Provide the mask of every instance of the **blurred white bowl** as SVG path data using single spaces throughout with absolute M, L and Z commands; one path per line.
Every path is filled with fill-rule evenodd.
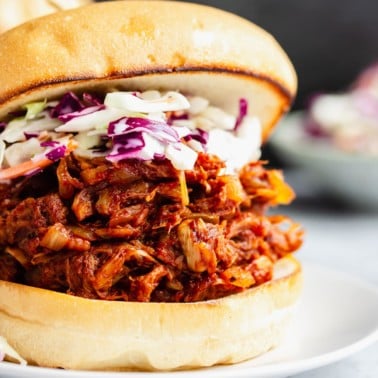
M 304 117 L 304 112 L 292 112 L 280 122 L 270 139 L 269 144 L 282 162 L 289 164 L 292 168 L 297 168 L 300 175 L 296 175 L 296 185 L 300 187 L 300 180 L 301 174 L 306 182 L 306 188 L 315 192 L 321 191 L 328 194 L 344 203 L 353 207 L 360 207 L 366 209 L 378 210 L 378 156 L 347 153 L 340 150 L 322 138 L 312 138 L 305 134 L 303 125 Z M 302 190 L 293 185 L 296 190 Z

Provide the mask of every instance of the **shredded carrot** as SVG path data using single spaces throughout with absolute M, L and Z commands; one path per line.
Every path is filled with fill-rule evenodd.
M 18 166 L 11 167 L 4 169 L 0 170 L 0 180 L 7 180 L 16 178 L 34 170 L 38 169 L 42 169 L 53 163 L 53 161 L 46 158 L 38 161 L 34 161 L 30 160 L 17 165 Z
M 35 170 L 43 169 L 55 162 L 47 158 L 45 158 L 37 161 L 30 160 L 26 161 L 15 166 L 3 169 L 0 169 L 0 181 L 13 179 L 19 177 Z M 77 147 L 76 143 L 70 141 L 67 146 L 66 150 L 65 155 L 67 155 L 71 152 Z

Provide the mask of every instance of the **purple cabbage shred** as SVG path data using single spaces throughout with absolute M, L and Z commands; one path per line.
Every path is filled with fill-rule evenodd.
M 85 92 L 82 96 L 82 100 L 80 100 L 78 96 L 72 92 L 67 92 L 61 99 L 58 104 L 54 107 L 50 109 L 50 118 L 58 118 L 64 122 L 66 122 L 74 117 L 90 113 L 97 110 L 104 107 L 103 102 L 97 97 L 93 95 Z M 79 113 L 88 108 L 92 108 L 92 110 L 87 113 Z M 74 114 L 70 116 L 73 112 Z
M 186 141 L 195 140 L 202 144 L 203 147 L 206 146 L 209 137 L 208 132 L 205 131 L 201 129 L 194 129 L 196 130 L 192 130 L 191 133 L 183 137 L 184 140 Z
M 66 150 L 66 146 L 62 145 L 61 145 L 46 153 L 45 157 L 46 156 L 49 160 L 54 161 L 56 161 L 64 157 L 65 155 Z
M 245 98 L 241 98 L 239 101 L 239 113 L 235 123 L 234 130 L 234 131 L 238 131 L 237 130 L 240 126 L 248 112 L 248 102 Z
M 113 146 L 111 152 L 107 155 L 106 159 L 113 162 L 117 162 L 124 159 L 136 158 L 140 158 L 139 154 L 145 145 L 145 142 L 141 131 L 135 131 L 128 134 L 117 135 L 113 137 Z

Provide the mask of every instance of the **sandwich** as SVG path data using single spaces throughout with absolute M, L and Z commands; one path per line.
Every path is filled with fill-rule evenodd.
M 256 357 L 277 345 L 284 335 L 301 293 L 302 275 L 300 262 L 292 255 L 302 245 L 303 231 L 300 225 L 270 208 L 291 203 L 295 195 L 279 170 L 271 169 L 260 159 L 261 147 L 282 115 L 288 111 L 296 93 L 296 75 L 288 56 L 268 32 L 237 16 L 211 7 L 170 1 L 119 1 L 99 3 L 60 12 L 31 21 L 0 35 L 0 159 L 0 335 L 28 364 L 69 369 L 112 370 L 175 370 L 234 363 Z

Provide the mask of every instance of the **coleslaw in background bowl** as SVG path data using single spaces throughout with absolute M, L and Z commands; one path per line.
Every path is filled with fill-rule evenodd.
M 377 211 L 378 207 L 378 63 L 363 71 L 347 91 L 334 94 L 319 94 L 315 96 L 306 110 L 292 112 L 281 121 L 271 138 L 269 144 L 282 161 L 292 167 L 296 174 L 296 183 L 291 183 L 297 192 L 302 193 L 301 182 L 306 181 L 306 190 L 308 195 L 316 196 L 324 194 L 349 207 Z

